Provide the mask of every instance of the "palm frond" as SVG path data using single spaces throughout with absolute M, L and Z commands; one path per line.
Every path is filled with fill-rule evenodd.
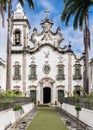
M 24 5 L 23 0 L 19 0 L 20 4 L 23 6 Z
M 33 0 L 27 0 L 28 3 L 30 8 L 34 9 L 34 7 Z
M 83 13 L 84 12 L 82 8 L 82 12 L 81 10 L 78 23 L 80 25 L 78 25 L 80 30 L 82 31 L 83 29 L 84 21 L 85 17 Z
M 82 6 L 77 10 L 77 11 L 74 18 L 73 26 L 75 30 L 77 29 L 79 24 L 78 25 L 79 21 L 81 12 Z
M 2 17 L 2 26 L 4 27 L 5 22 L 4 13 L 6 10 L 6 8 L 8 0 L 3 0 L 1 1 L 0 2 L 0 13 Z

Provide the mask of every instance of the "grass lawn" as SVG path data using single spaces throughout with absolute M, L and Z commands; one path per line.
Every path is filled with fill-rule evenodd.
M 41 107 L 41 108 L 36 115 L 29 126 L 27 130 L 69 130 L 67 128 L 62 121 L 54 108 L 50 107 Z

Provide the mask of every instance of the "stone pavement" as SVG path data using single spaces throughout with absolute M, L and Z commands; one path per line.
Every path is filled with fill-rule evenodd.
M 59 115 L 61 119 L 64 123 L 64 125 L 65 123 L 68 129 L 69 130 L 93 130 L 93 129 L 91 129 L 90 127 L 83 125 L 85 124 L 80 124 L 80 127 L 78 128 L 76 128 L 76 120 L 75 120 L 68 115 L 63 111 L 61 110 L 63 109 L 56 108 L 57 112 Z M 33 118 L 36 114 L 39 108 L 37 107 L 38 108 L 35 107 L 32 111 L 31 109 L 31 113 L 30 111 L 23 119 L 18 120 L 18 122 L 17 122 L 9 128 L 6 130 L 27 130 L 27 128 L 31 122 Z
M 63 110 L 59 108 L 56 108 L 57 112 L 59 115 L 61 119 L 64 123 L 64 125 L 65 123 L 68 129 L 69 130 L 93 130 L 93 128 L 92 128 L 88 126 L 82 122 L 79 122 L 79 127 L 78 128 L 76 127 L 77 121 L 76 123 L 76 118 L 74 118 L 67 113 Z
M 19 120 L 13 125 L 9 128 L 6 130 L 26 130 L 29 125 L 31 122 L 33 118 L 36 114 L 37 112 L 37 108 L 35 108 L 29 112 L 24 118 Z

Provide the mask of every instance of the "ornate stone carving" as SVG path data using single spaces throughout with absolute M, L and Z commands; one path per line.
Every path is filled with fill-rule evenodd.
M 32 60 L 31 63 L 35 63 L 35 59 L 37 59 L 33 56 L 32 55 L 31 60 Z
M 49 58 L 50 53 L 48 52 L 50 51 L 46 52 L 44 50 L 45 58 Z
M 39 34 L 36 28 L 33 29 L 33 32 L 31 36 L 31 40 L 34 45 L 35 48 L 38 48 L 40 45 L 45 44 L 49 44 L 57 48 L 59 47 L 61 42 L 62 42 L 63 38 L 61 31 L 61 29 L 59 27 L 57 28 L 55 33 L 54 34 L 51 30 L 53 23 L 53 22 L 49 20 L 47 14 L 44 20 L 44 21 L 41 22 L 41 27 L 42 25 L 43 31 L 40 33 Z
M 61 55 L 57 58 L 59 59 L 59 63 L 62 63 L 63 59 L 62 55 Z

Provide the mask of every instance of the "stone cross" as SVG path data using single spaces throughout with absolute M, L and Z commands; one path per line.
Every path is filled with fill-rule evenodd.
M 36 59 L 33 55 L 31 58 L 33 63 L 34 61 L 35 63 L 35 59 Z
M 44 18 L 48 19 L 48 15 L 50 11 L 47 9 L 43 12 L 46 13 L 46 17 Z
M 61 55 L 57 58 L 59 59 L 59 63 L 62 63 L 63 57 Z

